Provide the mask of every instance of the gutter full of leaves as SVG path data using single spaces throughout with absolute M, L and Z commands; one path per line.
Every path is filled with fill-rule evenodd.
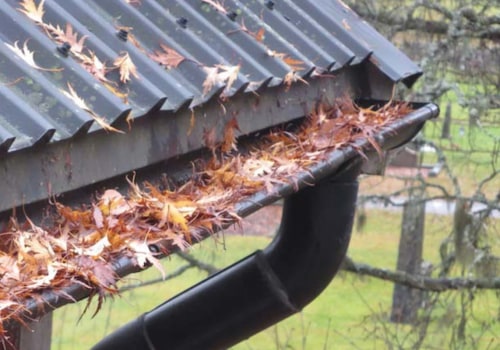
M 388 103 L 377 109 L 357 106 L 348 98 L 341 98 L 332 106 L 320 104 L 292 131 L 275 128 L 244 152 L 238 152 L 236 132 L 239 128 L 235 119 L 226 124 L 223 142 L 216 145 L 210 132 L 205 133 L 205 144 L 212 152 L 212 158 L 195 162 L 191 179 L 175 189 L 160 189 L 148 183 L 140 186 L 129 178 L 130 190 L 127 196 L 109 188 L 93 203 L 81 209 L 71 208 L 57 202 L 52 203 L 56 213 L 47 227 L 38 226 L 28 218 L 22 223 L 12 218 L 7 228 L 3 229 L 0 250 L 0 336 L 7 341 L 5 326 L 7 321 L 26 322 L 65 304 L 89 297 L 98 296 L 97 313 L 105 295 L 117 294 L 116 281 L 127 274 L 153 265 L 163 273 L 159 258 L 184 249 L 229 225 L 237 223 L 245 216 L 272 202 L 305 186 L 309 186 L 335 171 L 347 161 L 357 157 L 365 158 L 374 151 L 382 157 L 383 150 L 395 147 L 409 140 L 420 128 L 425 120 L 438 115 L 437 106 L 426 105 L 415 110 L 408 103 Z

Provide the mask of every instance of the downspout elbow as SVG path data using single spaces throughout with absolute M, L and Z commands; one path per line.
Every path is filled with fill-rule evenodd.
M 318 296 L 329 284 L 337 272 L 346 254 L 350 239 L 355 210 L 358 186 L 356 179 L 357 175 L 347 173 L 340 178 L 326 179 L 313 187 L 308 188 L 290 196 L 284 201 L 283 215 L 279 232 L 275 240 L 263 251 L 273 271 L 278 277 L 286 290 L 292 304 L 301 309 Z

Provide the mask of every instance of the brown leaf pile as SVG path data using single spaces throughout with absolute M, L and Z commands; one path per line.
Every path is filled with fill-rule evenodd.
M 119 257 L 128 256 L 140 267 L 154 266 L 162 270 L 157 260 L 158 254 L 167 255 L 175 249 L 184 249 L 196 241 L 226 225 L 240 221 L 233 208 L 236 203 L 259 191 L 274 192 L 278 184 L 294 184 L 299 174 L 308 171 L 309 167 L 325 159 L 329 152 L 352 144 L 359 138 L 368 139 L 375 148 L 379 148 L 373 137 L 379 131 L 410 111 L 406 104 L 389 104 L 378 110 L 360 108 L 345 97 L 332 106 L 319 105 L 294 132 L 279 130 L 271 132 L 244 154 L 237 152 L 235 132 L 240 129 L 234 117 L 226 126 L 222 143 L 207 146 L 213 147 L 213 157 L 208 161 L 200 160 L 191 180 L 176 189 L 161 190 L 147 182 L 142 188 L 130 180 L 130 193 L 126 196 L 113 189 L 106 190 L 95 203 L 83 209 L 74 209 L 58 203 L 54 204 L 56 213 L 48 227 L 39 227 L 28 219 L 22 224 L 13 219 L 1 235 L 0 256 L 0 335 L 4 334 L 3 323 L 10 319 L 19 319 L 27 298 L 41 299 L 40 291 L 48 289 L 67 298 L 63 291 L 69 285 L 78 284 L 86 288 L 99 299 L 98 309 L 105 294 L 117 293 L 116 284 L 117 278 L 110 264 Z M 158 244 L 162 251 L 153 253 L 150 244 Z

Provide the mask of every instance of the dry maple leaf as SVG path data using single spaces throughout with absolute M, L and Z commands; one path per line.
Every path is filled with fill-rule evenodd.
M 34 52 L 29 49 L 27 45 L 28 39 L 24 43 L 22 48 L 18 46 L 18 41 L 14 42 L 14 46 L 7 43 L 4 44 L 15 53 L 19 57 L 26 63 L 31 67 L 35 69 L 44 71 L 57 72 L 63 70 L 60 68 L 43 68 L 38 65 L 34 60 Z
M 76 92 L 70 83 L 67 83 L 68 91 L 60 89 L 61 92 L 83 110 L 90 114 L 92 117 L 104 130 L 114 132 L 121 133 L 125 133 L 120 130 L 115 128 L 108 123 L 100 116 L 94 112 Z
M 258 42 L 262 42 L 264 38 L 265 32 L 265 31 L 264 27 L 262 27 L 253 35 Z
M 241 66 L 240 65 L 228 66 L 219 64 L 212 67 L 202 67 L 207 74 L 207 76 L 203 83 L 203 95 L 207 94 L 213 87 L 219 84 L 226 84 L 224 91 L 227 93 L 229 91 L 236 80 Z
M 83 67 L 93 76 L 100 81 L 108 83 L 111 82 L 107 79 L 106 74 L 108 73 L 109 69 L 95 54 L 94 52 L 89 50 L 87 55 L 80 55 L 79 57 L 82 61 Z
M 43 8 L 45 0 L 41 0 L 37 7 L 34 1 L 35 0 L 24 0 L 19 4 L 23 7 L 18 10 L 23 13 L 28 17 L 35 22 L 39 24 L 43 24 L 43 20 L 44 10 Z
M 190 245 L 186 240 L 184 236 L 185 235 L 173 233 L 166 238 L 171 241 L 173 245 L 178 247 L 181 251 L 185 251 L 186 249 L 190 247 Z
M 304 63 L 303 61 L 291 58 L 292 57 L 285 56 L 282 60 L 291 68 L 295 71 L 303 70 L 304 68 Z
M 217 0 L 202 0 L 202 2 L 207 4 L 211 6 L 217 10 L 217 11 L 222 13 L 223 14 L 227 14 L 227 10 L 226 10 L 221 2 Z
M 84 43 L 88 36 L 84 35 L 78 38 L 78 33 L 74 31 L 72 26 L 70 23 L 66 23 L 66 26 L 64 32 L 58 24 L 55 28 L 52 24 L 47 24 L 46 28 L 50 33 L 53 36 L 54 40 L 60 44 L 67 43 L 71 45 L 71 52 L 77 54 L 81 54 L 84 48 Z
M 138 266 L 142 268 L 147 267 L 148 263 L 154 266 L 161 274 L 165 280 L 166 274 L 160 262 L 153 254 L 149 248 L 148 242 L 140 242 L 133 240 L 126 242 L 128 247 L 132 250 Z
M 309 85 L 309 83 L 301 77 L 300 76 L 297 72 L 292 70 L 284 76 L 283 82 L 285 85 L 287 90 L 289 89 L 291 85 L 295 82 L 300 81 L 307 85 Z
M 284 62 L 291 68 L 292 68 L 292 71 L 298 71 L 303 69 L 304 62 L 293 58 L 284 53 L 280 53 L 273 50 L 268 49 L 267 52 L 268 55 L 282 60 Z
M 168 69 L 177 68 L 179 64 L 183 62 L 186 58 L 173 49 L 164 44 L 160 44 L 161 51 L 154 51 L 154 53 L 149 55 L 150 58 L 156 62 L 168 68 Z
M 120 80 L 122 83 L 126 83 L 131 80 L 130 75 L 134 76 L 135 78 L 139 78 L 136 67 L 129 55 L 128 52 L 123 52 L 120 56 L 116 58 L 113 64 L 115 68 L 119 69 L 120 76 Z

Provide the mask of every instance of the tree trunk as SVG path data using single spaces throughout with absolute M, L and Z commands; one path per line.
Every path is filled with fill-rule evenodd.
M 450 101 L 446 107 L 443 124 L 442 129 L 441 138 L 444 139 L 449 139 L 450 137 L 451 116 L 452 112 L 451 105 Z
M 397 270 L 406 272 L 412 274 L 420 274 L 421 272 L 423 241 L 425 210 L 425 202 L 419 200 L 423 199 L 423 190 L 414 190 L 410 195 L 408 203 L 404 206 L 400 241 L 399 246 L 397 266 Z M 400 323 L 411 324 L 416 322 L 418 310 L 422 301 L 422 292 L 418 290 L 395 284 L 393 295 L 393 301 L 390 319 L 391 322 Z

